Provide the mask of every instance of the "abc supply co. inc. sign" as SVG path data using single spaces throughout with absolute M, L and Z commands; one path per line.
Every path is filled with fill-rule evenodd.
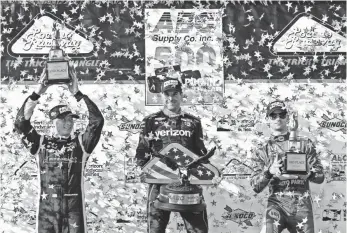
M 148 77 L 154 75 L 156 69 L 168 66 L 179 66 L 181 72 L 194 71 L 198 71 L 202 74 L 199 78 L 195 79 L 191 76 L 184 78 L 183 86 L 186 97 L 185 104 L 191 104 L 200 101 L 207 103 L 216 102 L 223 97 L 224 88 L 223 67 L 223 60 L 222 53 L 223 49 L 222 30 L 222 12 L 216 9 L 206 9 L 202 10 L 194 9 L 145 9 L 145 20 L 146 24 L 145 33 L 146 55 L 146 81 L 148 82 Z M 146 104 L 151 105 L 160 105 L 163 101 L 158 93 L 152 92 L 150 88 L 146 89 Z

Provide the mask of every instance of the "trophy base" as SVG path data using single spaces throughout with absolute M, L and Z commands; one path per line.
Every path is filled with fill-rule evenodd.
M 68 80 L 62 79 L 60 80 L 47 80 L 46 79 L 45 84 L 50 84 L 48 85 L 55 84 L 67 84 L 71 82 L 71 80 Z
M 281 174 L 296 175 L 308 175 L 308 172 L 304 171 L 306 172 L 302 172 L 298 171 L 300 172 L 296 171 L 282 171 Z
M 192 205 L 185 205 L 166 203 L 160 202 L 159 200 L 155 200 L 154 205 L 155 207 L 166 211 L 177 212 L 201 212 L 205 210 L 206 208 L 206 204 L 204 203 Z
M 160 209 L 168 211 L 181 212 L 198 212 L 202 211 L 206 209 L 206 205 L 203 200 L 202 195 L 202 188 L 196 185 L 183 185 L 179 182 L 175 182 L 168 185 L 160 186 L 160 193 L 157 198 L 155 202 L 155 206 Z

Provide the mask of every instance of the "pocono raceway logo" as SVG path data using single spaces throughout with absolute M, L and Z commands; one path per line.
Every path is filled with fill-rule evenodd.
M 308 13 L 300 13 L 276 36 L 272 42 L 272 47 L 270 47 L 270 52 L 275 55 L 318 55 L 322 54 L 335 56 L 340 54 L 345 55 L 347 46 L 346 39 L 340 29 L 339 31 L 337 26 L 334 27 Z
M 56 28 L 59 29 L 60 35 L 59 45 L 62 50 L 71 57 L 88 57 L 93 55 L 94 45 L 91 41 L 87 40 L 88 36 L 80 31 L 78 26 L 75 28 L 64 22 L 61 19 L 50 13 L 46 12 L 47 13 L 36 15 L 9 43 L 7 47 L 8 54 L 13 57 L 41 57 L 47 55 L 52 47 L 54 36 L 54 24 L 56 24 Z
M 234 209 L 234 210 L 227 205 L 226 206 L 224 209 L 227 211 L 222 216 L 225 220 L 229 220 L 234 221 L 234 222 L 239 224 L 244 223 L 249 226 L 252 226 L 251 220 L 255 217 L 255 213 L 253 212 L 248 212 L 238 208 L 239 209 Z
M 346 131 L 346 122 L 343 120 L 336 117 L 331 118 L 324 114 L 323 114 L 322 118 L 324 121 L 318 123 L 322 128 L 326 128 L 335 132 L 340 131 L 342 131 L 345 135 Z

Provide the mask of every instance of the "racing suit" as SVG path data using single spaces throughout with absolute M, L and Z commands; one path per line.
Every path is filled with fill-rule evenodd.
M 203 135 L 201 121 L 197 118 L 189 114 L 182 112 L 179 114 L 174 114 L 168 110 L 163 110 L 146 117 L 143 122 L 143 130 L 140 134 L 139 143 L 136 152 L 136 157 L 137 165 L 143 167 L 150 159 L 151 151 L 154 150 L 158 152 L 163 148 L 172 143 L 178 143 L 190 150 L 199 156 L 202 156 L 207 153 L 203 140 Z M 154 202 L 159 194 L 161 185 L 157 184 L 150 184 L 147 203 L 148 233 L 164 233 L 170 217 L 170 211 L 166 211 L 159 209 L 154 206 Z M 204 233 L 208 232 L 208 226 L 206 210 L 202 212 L 181 212 L 180 214 L 184 221 L 188 233 Z
M 15 122 L 15 130 L 23 136 L 22 140 L 26 147 L 30 149 L 30 153 L 36 156 L 40 186 L 39 195 L 39 205 L 36 228 L 38 233 L 84 233 L 87 231 L 84 199 L 84 182 L 83 177 L 86 163 L 90 154 L 93 150 L 99 141 L 104 121 L 102 114 L 94 103 L 85 95 L 78 91 L 75 95 L 76 101 L 84 100 L 89 112 L 89 122 L 84 133 L 77 133 L 76 136 L 71 136 L 67 138 L 41 135 L 35 130 L 31 124 L 30 119 L 40 96 L 34 93 L 26 99 L 23 105 L 18 112 Z
M 324 175 L 322 166 L 311 140 L 305 139 L 303 142 L 302 152 L 306 153 L 307 162 L 311 167 L 311 174 L 305 179 L 294 179 L 282 180 L 268 172 L 277 154 L 279 159 L 283 158 L 286 151 L 289 151 L 288 145 L 289 133 L 283 135 L 271 136 L 267 143 L 258 150 L 253 158 L 254 171 L 251 180 L 251 186 L 256 193 L 260 193 L 268 185 L 270 195 L 268 199 L 268 203 L 266 213 L 266 223 L 265 228 L 267 233 L 280 233 L 283 229 L 287 228 L 290 233 L 304 232 L 307 233 L 314 233 L 314 225 L 312 209 L 312 201 L 309 192 L 309 181 L 320 184 L 324 181 Z

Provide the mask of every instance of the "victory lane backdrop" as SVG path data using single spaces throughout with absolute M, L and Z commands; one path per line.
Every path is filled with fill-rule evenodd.
M 224 13 L 223 30 L 226 36 L 225 45 L 225 61 L 224 65 L 225 79 L 230 80 L 246 79 L 256 81 L 260 79 L 265 79 L 271 81 L 288 81 L 299 79 L 315 79 L 324 80 L 335 79 L 346 79 L 346 1 L 266 1 L 249 4 L 227 4 Z M 286 43 L 288 53 L 274 53 L 276 42 L 281 40 Z M 327 31 L 332 32 L 331 38 L 318 35 Z M 307 18 L 299 22 L 294 20 L 305 16 Z M 313 51 L 307 51 L 310 47 L 314 47 Z M 314 26 L 311 27 L 311 21 L 315 21 Z M 292 34 L 288 33 L 293 30 L 298 30 Z M 341 40 L 336 44 L 337 36 Z M 326 52 L 336 50 L 341 52 Z
M 178 1 L 61 1 L 46 3 L 35 1 L 15 2 L 1 2 L 1 52 L 2 56 L 1 65 L 2 72 L 1 81 L 6 82 L 16 80 L 34 80 L 38 74 L 38 67 L 43 67 L 42 58 L 33 58 L 13 57 L 8 54 L 7 49 L 10 42 L 33 18 L 39 14 L 49 13 L 53 14 L 72 27 L 77 28 L 86 35 L 94 45 L 94 51 L 92 56 L 78 59 L 72 59 L 83 79 L 97 82 L 122 80 L 132 82 L 145 79 L 145 9 L 217 9 L 222 11 L 223 42 L 224 46 L 223 61 L 224 80 L 236 82 L 264 80 L 271 81 L 289 81 L 300 79 L 338 80 L 346 78 L 346 33 L 346 1 L 308 1 L 302 2 L 266 1 L 258 2 L 200 1 L 194 2 Z M 315 18 L 320 29 L 318 35 L 328 29 L 330 38 L 319 37 L 313 38 L 304 33 L 302 38 L 283 38 L 286 34 L 282 34 L 282 40 L 299 40 L 306 44 L 311 45 L 318 41 L 329 46 L 335 41 L 337 34 L 342 40 L 337 53 L 324 52 L 322 55 L 319 50 L 311 52 L 306 55 L 293 52 L 288 55 L 272 54 L 272 50 L 275 42 L 286 28 L 292 26 L 291 22 L 300 15 Z
M 43 55 L 37 55 L 34 51 L 31 57 L 29 52 L 36 47 L 38 51 L 45 48 L 50 47 L 49 31 L 43 34 L 43 28 L 38 28 L 39 32 L 35 31 L 25 38 L 17 38 L 18 43 L 13 47 L 14 38 L 21 32 L 23 33 L 30 29 L 30 22 L 41 17 L 53 15 L 58 24 L 63 25 L 77 31 L 81 32 L 83 39 L 93 43 L 94 49 L 89 55 L 81 54 L 72 54 L 70 64 L 75 66 L 81 79 L 99 83 L 105 80 L 135 80 L 144 79 L 144 46 L 144 32 L 142 20 L 143 16 L 143 4 L 134 2 L 125 3 L 113 1 L 108 3 L 99 1 L 53 1 L 49 2 L 31 1 L 22 2 L 18 1 L 8 2 L 3 1 L 1 5 L 1 22 L 2 26 L 1 33 L 1 77 L 2 82 L 21 81 L 31 81 L 36 79 L 44 65 Z M 74 42 L 68 37 L 63 39 L 63 50 L 69 49 Z M 29 54 L 24 57 L 13 52 L 13 50 L 25 50 Z
M 345 133 L 340 130 L 336 131 L 321 124 L 326 117 L 347 120 L 344 111 L 346 107 L 345 86 L 339 84 L 263 84 L 227 84 L 224 103 L 206 106 L 200 105 L 185 106 L 184 110 L 201 118 L 206 148 L 217 147 L 216 155 L 211 158 L 211 162 L 220 168 L 224 168 L 225 180 L 237 184 L 241 191 L 239 195 L 232 194 L 219 187 L 204 187 L 204 194 L 207 206 L 209 226 L 210 232 L 260 232 L 266 204 L 267 190 L 257 196 L 250 187 L 249 180 L 251 151 L 269 135 L 264 109 L 267 103 L 276 98 L 289 101 L 291 108 L 299 111 L 299 134 L 312 138 L 320 154 L 326 177 L 325 183 L 318 185 L 311 184 L 311 196 L 313 201 L 316 232 L 345 232 L 346 228 L 342 213 L 341 218 L 334 217 L 334 211 L 345 208 L 346 187 L 344 181 L 336 180 L 331 170 L 331 160 L 343 163 L 345 147 Z M 125 182 L 125 161 L 134 156 L 138 141 L 138 133 L 120 130 L 120 125 L 132 121 L 140 121 L 148 114 L 158 111 L 161 107 L 144 107 L 145 87 L 141 84 L 82 84 L 79 89 L 94 101 L 103 113 L 105 124 L 100 141 L 88 161 L 86 169 L 85 188 L 87 211 L 88 232 L 146 232 L 146 208 L 147 184 Z M 35 159 L 22 144 L 19 136 L 13 132 L 14 118 L 23 101 L 34 89 L 33 85 L 6 84 L 1 87 L 1 158 L 1 225 L 5 232 L 35 232 L 35 226 L 38 190 Z M 66 103 L 81 116 L 76 125 L 76 129 L 83 130 L 87 122 L 87 109 L 83 103 L 77 103 L 64 86 L 52 86 L 40 99 L 32 117 L 35 127 L 49 134 L 52 128 L 51 122 L 47 121 L 48 111 L 57 104 Z M 231 131 L 217 131 L 218 121 L 225 119 L 255 119 L 253 127 L 244 127 L 241 122 L 231 125 Z M 184 231 L 183 222 L 177 213 L 172 213 L 167 232 L 177 232 Z M 224 165 L 233 157 L 242 164 L 232 162 L 226 169 Z
M 81 91 L 89 96 L 100 108 L 105 118 L 105 124 L 100 141 L 89 159 L 86 169 L 86 195 L 88 232 L 146 232 L 146 209 L 147 185 L 138 183 L 125 183 L 126 161 L 134 157 L 138 139 L 138 132 L 120 130 L 120 124 L 141 121 L 145 116 L 159 110 L 159 106 L 145 107 L 145 84 L 119 84 L 117 80 L 126 80 L 134 83 L 138 80 L 145 80 L 145 56 L 144 9 L 180 9 L 223 9 L 224 79 L 236 82 L 226 84 L 223 99 L 212 105 L 196 105 L 184 106 L 185 111 L 201 117 L 206 148 L 217 146 L 216 155 L 210 160 L 221 169 L 232 157 L 238 161 L 225 168 L 226 180 L 240 185 L 241 195 L 233 195 L 221 188 L 203 187 L 207 207 L 210 232 L 260 232 L 266 205 L 267 192 L 255 195 L 249 184 L 251 150 L 269 135 L 264 109 L 271 100 L 279 98 L 289 102 L 299 113 L 299 133 L 313 139 L 321 155 L 327 179 L 320 185 L 311 185 L 316 232 L 347 232 L 342 211 L 346 209 L 346 189 L 345 176 L 332 170 L 332 164 L 340 164 L 342 172 L 345 167 L 346 133 L 339 127 L 333 127 L 327 123 L 346 122 L 346 87 L 344 83 L 310 83 L 310 79 L 345 80 L 345 65 L 336 64 L 336 60 L 345 61 L 345 54 L 326 62 L 331 57 L 318 56 L 318 61 L 299 65 L 286 57 L 271 55 L 269 42 L 299 13 L 311 14 L 342 31 L 345 27 L 345 2 L 307 2 L 303 3 L 285 2 L 197 2 L 103 1 L 54 2 L 50 4 L 28 1 L 8 3 L 1 2 L 1 105 L 0 121 L 1 157 L 1 225 L 5 232 L 35 232 L 35 227 L 38 191 L 35 160 L 23 146 L 18 135 L 13 132 L 13 123 L 17 112 L 23 101 L 36 88 L 32 85 L 42 70 L 42 58 L 11 57 L 7 52 L 8 43 L 38 14 L 52 13 L 74 28 L 79 28 L 94 45 L 92 56 L 84 58 L 72 58 L 72 62 L 76 62 Z M 84 130 L 87 120 L 87 112 L 85 104 L 78 104 L 65 88 L 53 85 L 40 100 L 32 118 L 36 128 L 48 134 L 52 132 L 54 126 L 47 119 L 49 109 L 60 103 L 69 103 L 74 111 L 83 116 L 76 123 L 76 129 Z M 167 232 L 184 232 L 184 225 L 178 214 L 174 213 L 171 217 Z M 256 84 L 246 83 L 247 78 L 253 81 L 258 78 L 269 80 L 277 79 L 286 82 L 277 84 Z M 222 121 L 232 130 L 224 132 L 217 131 L 218 124 Z M 306 83 L 294 84 L 292 80 L 304 77 Z M 295 56 L 291 58 L 310 59 L 315 60 L 314 56 Z M 273 65 L 271 59 L 275 59 L 278 65 Z M 287 65 L 281 65 L 284 60 Z

